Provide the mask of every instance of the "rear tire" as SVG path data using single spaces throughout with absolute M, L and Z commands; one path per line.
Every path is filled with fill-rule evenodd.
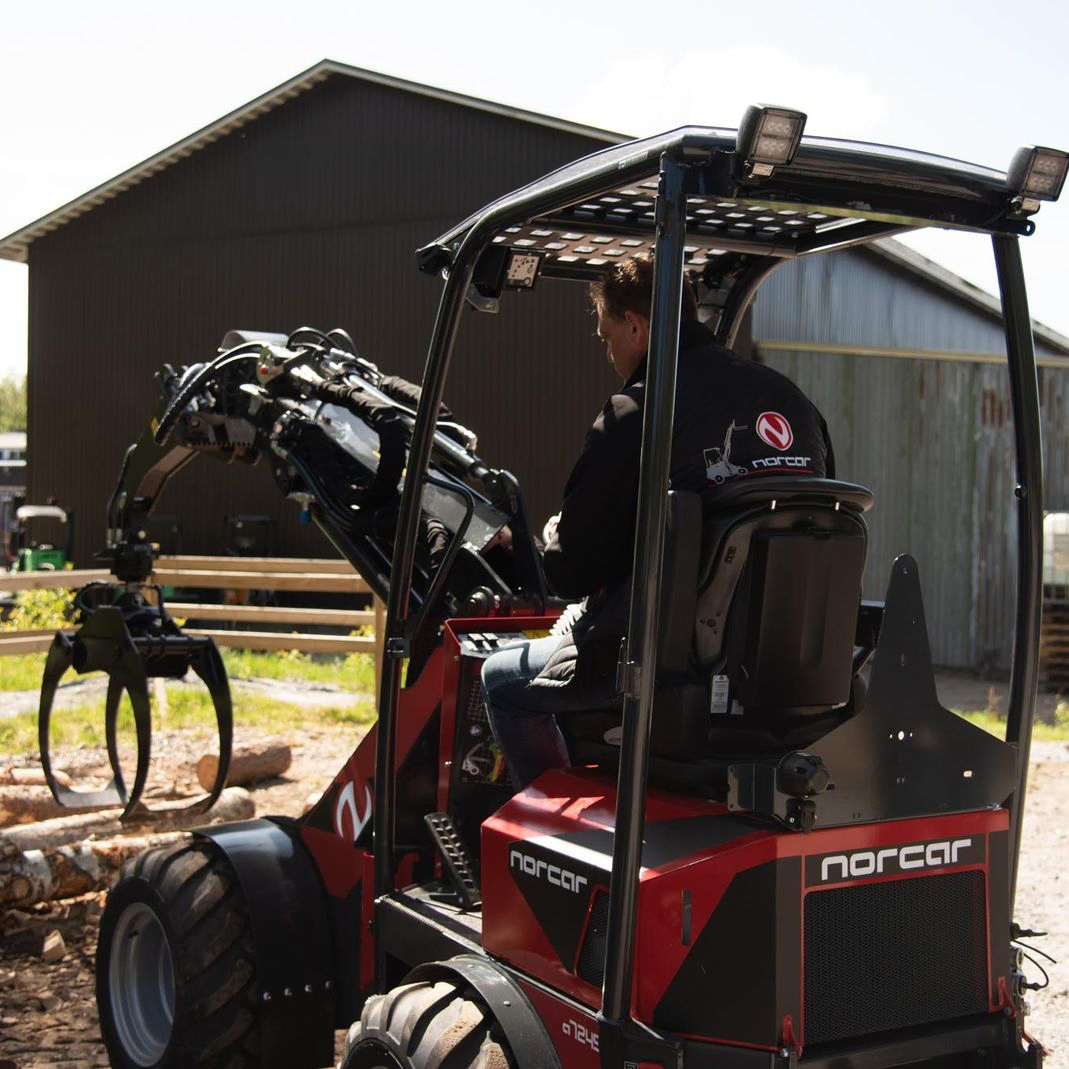
M 472 989 L 454 981 L 443 980 L 434 983 L 420 982 L 404 985 L 372 998 L 366 1003 L 359 1023 L 353 1027 L 342 1069 L 515 1069 L 516 1063 L 491 1011 Z
M 227 858 L 213 843 L 188 840 L 177 845 L 151 850 L 128 863 L 110 893 L 102 917 L 96 957 L 96 992 L 102 1035 L 114 1069 L 253 1069 L 258 1060 L 259 1032 L 256 1008 L 255 956 L 248 913 L 237 878 Z

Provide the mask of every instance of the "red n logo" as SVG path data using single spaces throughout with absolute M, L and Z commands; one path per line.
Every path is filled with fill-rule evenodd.
M 755 428 L 758 435 L 764 442 L 776 450 L 783 451 L 789 448 L 793 442 L 793 432 L 787 419 L 779 413 L 771 411 L 766 411 L 759 416 L 756 422 Z

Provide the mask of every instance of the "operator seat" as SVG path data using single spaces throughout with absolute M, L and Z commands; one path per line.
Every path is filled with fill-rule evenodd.
M 871 491 L 853 484 L 809 476 L 762 476 L 729 482 L 704 495 L 670 491 L 661 596 L 657 682 L 651 728 L 650 779 L 678 787 L 692 784 L 707 790 L 726 775 L 726 757 L 781 754 L 805 746 L 850 716 L 858 659 L 855 645 L 868 533 L 862 514 L 874 503 Z M 608 713 L 562 717 L 575 763 L 615 764 L 620 751 L 605 742 Z

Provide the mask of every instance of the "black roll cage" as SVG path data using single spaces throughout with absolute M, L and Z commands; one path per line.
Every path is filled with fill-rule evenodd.
M 485 250 L 494 244 L 541 252 L 541 274 L 582 280 L 594 277 L 620 255 L 657 248 L 634 563 L 631 621 L 624 666 L 625 694 L 602 1015 L 605 1024 L 628 1026 L 651 712 L 658 638 L 647 611 L 659 598 L 683 273 L 688 272 L 720 297 L 713 326 L 719 340 L 730 345 L 758 284 L 785 260 L 855 245 L 927 225 L 987 233 L 992 239 L 1004 314 L 1015 433 L 1019 546 L 1016 609 L 1006 741 L 1016 749 L 1016 780 L 1010 799 L 1010 904 L 1012 909 L 1038 675 L 1037 658 L 1042 598 L 1042 462 L 1036 365 L 1018 237 L 1032 234 L 1035 203 L 1022 202 L 999 172 L 953 160 L 877 145 L 805 137 L 792 163 L 758 179 L 747 175 L 736 154 L 735 131 L 688 127 L 652 138 L 615 146 L 573 163 L 492 203 L 418 252 L 420 268 L 446 277 L 428 353 L 407 470 L 425 472 L 460 317 Z M 423 481 L 405 480 L 387 610 L 385 656 L 380 689 L 374 814 L 376 899 L 394 890 L 396 839 L 394 807 L 398 701 Z

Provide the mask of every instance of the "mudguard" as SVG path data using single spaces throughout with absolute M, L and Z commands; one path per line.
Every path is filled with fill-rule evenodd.
M 197 837 L 211 840 L 225 855 L 237 874 L 252 928 L 259 995 L 259 1022 L 262 1036 L 259 1069 L 314 1069 L 334 1062 L 334 960 L 324 892 L 313 860 L 300 840 L 298 827 L 283 818 L 249 820 L 195 830 Z
M 561 1069 L 560 1060 L 543 1022 L 520 987 L 502 967 L 488 958 L 474 955 L 460 955 L 443 961 L 430 962 L 416 967 L 405 977 L 405 982 L 428 981 L 445 978 L 457 978 L 470 985 L 487 1004 L 501 1028 L 518 1065 L 524 1069 Z

